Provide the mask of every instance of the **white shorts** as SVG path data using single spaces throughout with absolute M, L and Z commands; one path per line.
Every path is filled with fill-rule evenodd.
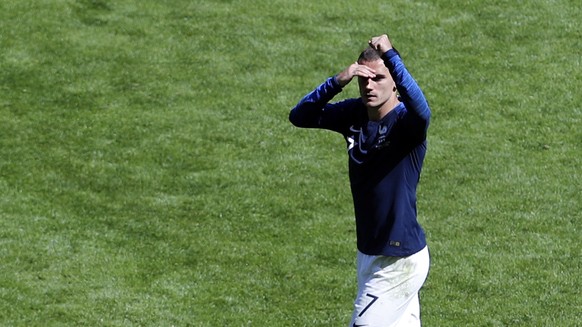
M 369 327 L 396 327 L 421 326 L 420 317 L 420 307 L 418 294 L 428 275 L 430 261 L 428 247 L 408 257 L 397 257 L 375 256 L 366 255 L 358 251 L 357 260 L 358 293 L 354 305 L 354 313 L 349 327 L 364 326 Z

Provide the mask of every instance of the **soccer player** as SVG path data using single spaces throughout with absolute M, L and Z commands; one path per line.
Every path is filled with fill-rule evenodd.
M 357 61 L 323 83 L 302 98 L 290 112 L 289 117 L 292 124 L 298 127 L 327 129 L 342 134 L 346 141 L 349 161 L 349 176 L 356 220 L 358 292 L 354 304 L 354 310 L 350 327 L 366 326 L 371 327 L 420 326 L 420 315 L 419 292 L 426 279 L 429 269 L 429 255 L 424 231 L 417 221 L 416 192 L 427 147 L 426 141 L 431 112 L 423 93 L 405 66 L 399 54 L 386 34 L 369 39 L 369 46 L 360 55 Z M 358 81 L 360 97 L 336 102 L 330 102 L 354 77 Z

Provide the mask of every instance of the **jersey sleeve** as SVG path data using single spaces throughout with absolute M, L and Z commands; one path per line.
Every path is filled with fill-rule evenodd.
M 430 119 L 431 113 L 428 103 L 422 91 L 405 66 L 398 52 L 394 49 L 389 49 L 382 57 L 396 84 L 400 96 L 400 100 L 405 104 L 407 110 L 418 117 L 425 133 L 427 131 Z
M 323 83 L 302 98 L 297 104 L 289 113 L 289 119 L 292 124 L 298 127 L 307 128 L 315 128 L 326 129 L 342 133 L 349 119 L 350 113 L 349 109 L 354 99 L 350 99 L 333 103 L 329 101 L 343 90 L 334 77 L 330 77 Z

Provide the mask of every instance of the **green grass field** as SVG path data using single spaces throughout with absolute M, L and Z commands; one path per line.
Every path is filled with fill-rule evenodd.
M 582 326 L 581 279 L 582 159 L 582 6 L 575 0 L 489 1 L 274 1 L 37 0 L 1 0 L 0 13 L 0 326 L 348 326 L 355 292 L 355 233 L 343 138 L 330 132 L 296 129 L 287 122 L 288 111 L 306 92 L 354 61 L 370 36 L 388 33 L 427 96 L 433 111 L 427 156 L 419 191 L 419 218 L 427 233 L 432 259 L 430 276 L 421 294 L 423 326 Z M 358 96 L 352 84 L 341 97 Z

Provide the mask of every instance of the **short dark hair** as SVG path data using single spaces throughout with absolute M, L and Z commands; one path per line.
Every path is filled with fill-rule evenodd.
M 362 51 L 357 61 L 359 63 L 368 62 L 372 62 L 382 58 L 381 57 L 378 52 L 378 51 L 370 47 L 368 47 L 363 51 Z

